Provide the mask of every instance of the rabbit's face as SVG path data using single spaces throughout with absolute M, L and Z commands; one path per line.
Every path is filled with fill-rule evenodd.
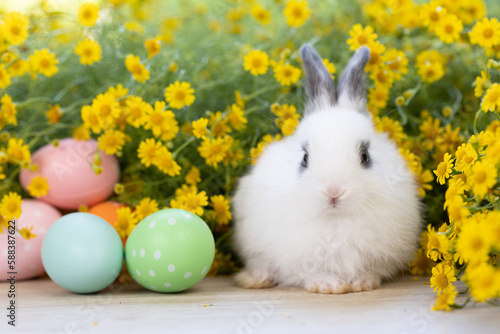
M 374 140 L 375 136 L 371 121 L 366 115 L 341 108 L 334 108 L 335 110 L 318 111 L 306 117 L 301 124 L 296 133 L 297 157 L 296 165 L 299 181 L 306 190 L 304 194 L 323 209 L 341 212 L 345 210 L 359 210 L 359 202 L 365 202 L 365 198 L 373 194 L 379 185 L 377 180 L 376 151 L 374 147 Z

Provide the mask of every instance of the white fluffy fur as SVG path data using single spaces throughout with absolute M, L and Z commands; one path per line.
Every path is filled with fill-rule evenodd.
M 420 204 L 417 193 L 418 186 L 396 147 L 387 136 L 376 132 L 369 117 L 348 107 L 336 106 L 322 109 L 307 115 L 293 135 L 281 141 L 269 144 L 249 174 L 241 179 L 234 198 L 235 230 L 233 243 L 246 267 L 235 279 L 241 286 L 249 288 L 267 287 L 279 284 L 301 286 L 312 292 L 329 293 L 369 290 L 379 285 L 384 278 L 389 278 L 407 266 L 413 255 L 418 242 L 420 227 Z M 363 141 L 368 141 L 372 166 L 366 169 L 360 164 L 359 144 Z M 340 205 L 333 207 L 329 202 L 328 192 L 332 189 L 343 190 Z M 307 143 L 309 155 L 309 167 L 301 172 L 300 167 L 304 152 L 301 147 Z

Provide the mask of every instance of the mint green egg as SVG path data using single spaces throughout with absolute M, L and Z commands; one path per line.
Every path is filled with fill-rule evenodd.
M 132 278 L 144 287 L 150 290 L 160 292 L 177 292 L 190 288 L 203 279 L 208 272 L 213 262 L 215 251 L 215 244 L 211 230 L 201 218 L 187 211 L 178 209 L 164 209 L 154 213 L 139 222 L 128 238 L 125 248 L 126 265 Z

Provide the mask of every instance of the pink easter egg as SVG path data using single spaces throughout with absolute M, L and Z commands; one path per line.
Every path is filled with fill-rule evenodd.
M 40 197 L 40 199 L 59 208 L 72 210 L 77 209 L 82 205 L 90 206 L 106 199 L 113 193 L 114 185 L 118 182 L 120 174 L 119 164 L 115 156 L 106 154 L 98 149 L 96 140 L 78 141 L 72 138 L 67 138 L 59 141 L 59 146 L 55 147 L 50 144 L 39 149 L 32 155 L 32 162 L 38 165 L 38 171 L 22 170 L 20 174 L 20 182 L 25 190 L 34 176 L 41 175 L 46 178 L 49 185 L 48 195 Z M 98 152 L 101 160 L 102 174 L 96 175 L 89 162 L 93 162 L 95 152 Z
M 24 199 L 22 205 L 22 212 L 21 216 L 15 223 L 15 228 L 20 231 L 24 227 L 29 228 L 33 225 L 32 233 L 37 236 L 26 240 L 16 231 L 14 235 L 9 234 L 7 230 L 4 229 L 0 236 L 0 280 L 4 281 L 14 274 L 8 274 L 15 271 L 16 280 L 29 279 L 39 276 L 44 273 L 44 269 L 41 258 L 41 247 L 43 238 L 46 232 L 53 223 L 61 217 L 60 212 L 47 203 L 38 200 L 28 199 Z M 12 242 L 9 245 L 9 235 L 15 237 L 15 260 L 10 253 L 8 247 Z M 13 259 L 15 262 L 9 264 Z M 13 265 L 12 269 L 9 265 Z

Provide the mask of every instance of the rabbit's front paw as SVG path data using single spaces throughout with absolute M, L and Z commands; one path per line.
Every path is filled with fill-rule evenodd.
M 361 278 L 357 278 L 350 282 L 349 286 L 349 290 L 352 292 L 368 291 L 372 290 L 376 288 L 380 285 L 380 280 L 372 277 L 363 277 Z
M 263 271 L 255 272 L 242 271 L 235 276 L 235 280 L 238 285 L 243 288 L 255 289 L 264 288 L 269 288 L 274 286 L 277 284 L 277 280 L 269 273 Z
M 349 286 L 344 280 L 336 276 L 328 276 L 318 275 L 310 278 L 306 280 L 304 286 L 307 291 L 315 293 L 328 294 L 342 294 L 346 293 L 350 291 Z

